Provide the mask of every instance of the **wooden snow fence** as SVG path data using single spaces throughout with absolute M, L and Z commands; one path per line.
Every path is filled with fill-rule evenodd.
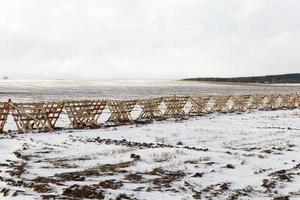
M 286 106 L 287 106 L 288 109 L 293 109 L 297 108 L 298 104 L 298 95 L 296 94 L 290 94 L 289 100 Z
M 266 99 L 267 99 L 265 106 L 266 109 L 275 110 L 279 109 L 280 107 L 279 101 L 278 100 L 280 96 L 281 95 L 276 94 L 272 94 L 270 95 L 266 95 Z
M 210 97 L 208 96 L 199 96 L 195 97 L 192 97 L 190 98 L 191 102 L 192 105 L 190 111 L 189 109 L 189 114 L 192 115 L 200 115 L 204 114 L 209 113 L 208 103 L 210 99 Z
M 10 106 L 14 120 L 15 123 L 17 127 L 17 131 L 20 133 L 23 133 L 34 130 L 45 131 L 54 131 L 55 127 L 55 125 L 62 111 L 64 105 L 63 102 L 40 102 L 38 103 L 10 103 Z
M 263 109 L 265 105 L 264 103 L 265 95 L 259 94 L 255 94 L 251 96 L 251 100 L 250 107 L 248 108 L 253 109 Z
M 211 109 L 211 112 L 218 112 L 225 113 L 230 112 L 230 109 L 227 104 L 231 97 L 232 96 L 213 96 L 212 98 L 214 101 L 214 103 Z
M 163 119 L 163 114 L 159 107 L 162 104 L 163 98 L 152 98 L 148 99 L 142 99 L 138 101 L 138 103 L 141 107 L 142 110 L 137 120 L 151 120 L 149 121 L 155 120 L 159 120 Z
M 244 112 L 249 108 L 248 105 L 249 100 L 251 96 L 249 95 L 239 95 L 237 96 L 232 96 L 232 104 L 231 111 L 234 112 Z
M 298 96 L 295 94 L 288 94 L 284 95 L 281 95 L 281 97 L 280 108 L 289 109 L 293 109 L 297 107 L 297 100 Z
M 297 109 L 298 108 L 300 108 L 300 94 L 295 94 L 296 100 Z
M 165 112 L 164 113 L 164 117 L 172 117 L 177 118 L 184 117 L 186 114 L 184 110 L 184 108 L 186 104 L 189 99 L 189 97 L 187 96 L 177 96 L 176 95 L 172 96 L 164 97 L 164 101 L 166 108 Z
M 13 118 L 18 132 L 23 133 L 34 130 L 43 131 L 54 131 L 58 120 L 64 108 L 69 119 L 71 128 L 75 129 L 88 128 L 100 128 L 99 118 L 103 112 L 107 105 L 109 109 L 110 118 L 105 122 L 108 125 L 120 125 L 131 124 L 135 122 L 150 122 L 157 120 L 168 118 L 179 118 L 194 115 L 201 115 L 213 112 L 220 112 L 224 113 L 233 112 L 244 112 L 250 109 L 268 110 L 287 109 L 294 109 L 300 107 L 300 98 L 299 94 L 283 94 L 285 95 L 273 94 L 266 95 L 260 94 L 253 95 L 215 96 L 170 96 L 158 98 L 149 98 L 137 100 L 82 100 L 74 101 L 22 103 L 15 103 L 9 100 L 8 102 L 0 102 L 0 133 L 5 131 L 4 128 L 10 114 Z M 133 113 L 139 115 L 135 121 L 131 115 L 136 104 L 141 107 L 141 113 Z M 191 106 L 187 114 L 185 111 L 185 106 L 190 99 Z M 165 104 L 165 110 L 163 113 L 160 106 Z
M 83 100 L 79 101 L 69 101 L 65 102 L 65 109 L 67 113 L 68 117 L 70 121 L 70 126 L 75 129 L 86 128 L 97 128 L 99 127 L 98 120 L 104 109 L 107 103 L 106 100 Z
M 112 100 L 108 101 L 108 106 L 111 114 L 108 120 L 106 121 L 109 122 L 116 124 L 114 125 L 129 124 L 134 122 L 134 121 L 131 115 L 131 113 L 133 109 L 137 102 L 137 100 L 128 100 L 124 101 L 120 100 Z
M 0 102 L 0 133 L 2 133 L 4 129 L 4 127 L 7 121 L 7 119 L 9 112 L 9 107 L 10 107 L 8 102 Z

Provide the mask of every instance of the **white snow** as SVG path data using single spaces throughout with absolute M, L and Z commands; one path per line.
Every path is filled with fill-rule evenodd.
M 300 109 L 295 110 L 271 111 L 256 111 L 239 114 L 212 114 L 200 117 L 196 117 L 181 121 L 170 120 L 144 125 L 133 125 L 102 129 L 89 130 L 61 131 L 50 133 L 35 133 L 23 134 L 12 137 L 4 134 L 0 140 L 0 163 L 11 163 L 6 160 L 22 161 L 12 153 L 19 150 L 22 155 L 31 156 L 27 163 L 26 171 L 19 179 L 30 180 L 39 176 L 50 177 L 63 172 L 81 171 L 106 164 L 114 164 L 133 160 L 129 157 L 132 153 L 140 155 L 141 159 L 136 161 L 131 166 L 123 168 L 127 172 L 117 172 L 111 175 L 86 177 L 85 181 L 66 181 L 64 186 L 52 185 L 54 193 L 61 194 L 63 189 L 73 184 L 87 185 L 110 179 L 123 182 L 123 186 L 117 189 L 103 189 L 106 197 L 115 197 L 121 193 L 132 195 L 138 199 L 194 199 L 195 192 L 216 184 L 229 183 L 229 189 L 214 197 L 212 191 L 202 192 L 201 198 L 226 199 L 240 189 L 244 189 L 250 186 L 254 190 L 246 196 L 240 196 L 239 199 L 272 199 L 277 196 L 284 195 L 289 195 L 291 199 L 300 199 L 300 168 L 293 169 L 300 161 Z M 127 175 L 131 173 L 143 174 L 143 180 L 150 180 L 160 177 L 146 173 L 156 168 L 161 168 L 168 171 L 182 171 L 186 174 L 178 180 L 174 180 L 171 184 L 174 191 L 162 186 L 158 189 L 154 189 L 154 184 L 150 181 L 136 183 L 123 179 Z M 273 191 L 267 193 L 262 186 L 263 179 L 275 180 L 271 173 L 285 169 L 292 173 L 292 181 L 278 181 Z M 98 143 L 89 141 L 98 137 L 105 139 L 120 140 L 125 139 L 132 142 L 173 145 L 170 147 L 145 148 L 136 145 L 130 146 L 126 145 Z M 10 188 L 9 197 L 1 197 L 1 199 L 13 199 L 11 195 L 16 190 L 23 190 L 26 194 L 21 193 L 14 199 L 39 198 L 41 194 L 36 192 L 29 188 L 10 186 L 3 179 L 0 183 L 0 188 Z M 0 166 L 0 176 L 4 178 L 11 178 L 7 171 L 10 167 Z M 200 151 L 184 148 L 186 146 L 207 149 L 207 151 Z M 192 177 L 197 173 L 204 173 L 202 177 Z M 59 159 L 62 165 L 52 164 Z M 134 191 L 139 187 L 143 187 L 142 191 Z M 232 165 L 233 169 L 227 166 Z

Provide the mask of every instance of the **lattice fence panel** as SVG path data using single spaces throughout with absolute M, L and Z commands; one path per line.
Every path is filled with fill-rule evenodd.
M 131 113 L 133 109 L 137 102 L 137 100 L 129 100 L 125 101 L 117 100 L 110 100 L 112 101 L 108 101 L 108 106 L 111 113 L 111 115 L 107 121 L 107 122 L 111 122 L 115 124 L 116 125 L 131 123 L 135 122 L 134 121 L 131 115 Z
M 265 105 L 264 103 L 265 95 L 259 94 L 255 94 L 251 96 L 251 100 L 250 107 L 252 109 L 263 109 Z
M 106 100 L 90 100 L 92 101 L 87 100 L 83 100 L 81 101 L 71 101 L 65 102 L 65 107 L 68 117 L 70 121 L 70 124 L 72 128 L 95 128 L 99 127 L 98 120 L 104 109 L 107 103 Z
M 214 101 L 214 103 L 212 107 L 211 108 L 211 112 L 220 112 L 225 113 L 230 112 L 230 108 L 229 108 L 228 104 L 227 104 L 231 97 L 232 96 L 216 96 L 212 97 Z
M 266 104 L 265 104 L 267 109 L 269 109 L 274 110 L 279 109 L 280 105 L 279 101 L 280 95 L 277 95 L 274 94 L 270 95 L 266 95 L 266 100 L 267 98 Z
M 62 101 L 58 102 L 43 102 L 43 108 L 47 118 L 51 125 L 51 127 L 55 128 L 56 123 L 60 116 L 63 110 L 64 106 L 64 102 L 60 102 Z
M 285 94 L 287 95 L 282 95 L 281 98 L 282 98 L 280 106 L 282 108 L 291 109 L 295 109 L 297 106 L 298 97 L 297 94 Z
M 210 99 L 210 97 L 206 96 L 199 96 L 197 97 L 191 97 L 191 101 L 192 105 L 190 111 L 189 109 L 189 114 L 192 115 L 199 115 L 204 114 L 209 112 L 208 103 Z
M 296 94 L 290 94 L 290 99 L 287 105 L 288 110 L 289 109 L 293 109 L 297 108 L 298 104 L 298 95 Z
M 189 99 L 189 97 L 187 96 L 171 96 L 167 97 L 164 97 L 164 100 L 163 100 L 166 106 L 166 109 L 164 115 L 166 117 L 173 117 L 178 118 L 176 117 L 181 117 L 185 116 L 186 112 L 185 114 L 184 108 L 186 104 Z
M 40 103 L 11 103 L 12 115 L 16 124 L 19 133 L 21 133 L 31 131 L 35 129 L 43 131 L 52 131 L 54 130 L 55 122 L 57 121 L 56 117 L 54 117 L 58 111 L 55 111 L 55 114 L 49 112 L 50 108 L 54 109 L 53 108 L 50 104 L 51 103 L 38 102 Z M 52 116 L 51 119 L 47 116 Z
M 138 120 L 150 120 L 159 119 L 163 119 L 163 114 L 159 107 L 161 107 L 160 106 L 162 102 L 163 98 L 152 98 L 150 99 L 143 99 L 138 101 L 138 104 L 141 106 L 142 110 L 138 118 Z
M 9 103 L 5 102 L 0 102 L 0 132 L 1 134 L 4 130 L 4 127 L 7 121 L 7 119 L 9 112 Z
M 251 96 L 247 95 L 239 95 L 237 96 L 232 96 L 232 104 L 233 102 L 231 109 L 232 112 L 245 112 L 249 107 L 248 102 L 249 104 L 249 100 Z

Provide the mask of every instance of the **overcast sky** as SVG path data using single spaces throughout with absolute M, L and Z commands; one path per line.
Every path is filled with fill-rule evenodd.
M 174 79 L 190 77 L 221 76 L 236 76 L 259 75 L 281 73 L 300 72 L 300 0 L 294 0 L 25 0 L 0 0 L 0 77 L 6 75 L 11 78 L 44 79 L 152 79 Z

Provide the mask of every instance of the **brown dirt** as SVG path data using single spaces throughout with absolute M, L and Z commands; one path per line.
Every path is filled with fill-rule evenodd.
M 276 186 L 277 185 L 275 181 L 270 180 L 266 179 L 263 179 L 263 182 L 261 186 L 265 188 L 266 190 L 266 192 L 271 192 Z
M 63 195 L 66 196 L 71 197 L 75 199 L 81 199 L 85 198 L 90 199 L 104 199 L 103 191 L 98 189 L 99 188 L 95 186 L 91 186 L 83 185 L 81 186 L 77 185 L 73 185 L 69 187 L 65 189 L 64 188 Z
M 124 185 L 123 184 L 121 181 L 117 181 L 113 179 L 111 180 L 107 180 L 103 181 L 98 184 L 97 185 L 104 189 L 111 189 L 115 190 L 120 188 Z
M 154 185 L 158 185 L 161 187 L 171 187 L 171 184 L 175 181 L 179 180 L 185 176 L 185 173 L 181 171 L 168 171 L 161 168 L 155 168 L 150 172 L 146 174 L 152 175 L 156 175 L 161 177 L 162 178 L 157 178 L 150 180 Z
M 193 198 L 198 199 L 212 199 L 213 197 L 217 197 L 221 195 L 227 191 L 230 187 L 230 183 L 224 182 L 225 183 L 221 183 L 208 186 L 203 189 L 198 191 L 194 189 L 192 185 L 190 185 L 191 190 L 194 192 L 193 197 Z
M 236 200 L 241 199 L 238 197 L 243 196 L 250 196 L 250 194 L 254 191 L 252 187 L 251 186 L 247 186 L 247 187 L 240 189 L 233 190 L 227 199 L 228 200 Z
M 280 197 L 276 197 L 272 200 L 289 200 L 289 196 L 278 196 Z
M 23 162 L 19 163 L 13 163 L 10 165 L 10 169 L 11 168 L 13 169 L 6 172 L 10 173 L 8 174 L 13 177 L 14 176 L 19 178 L 21 175 L 25 173 L 27 164 L 26 162 Z
M 286 170 L 280 170 L 269 174 L 269 176 L 271 176 L 277 180 L 279 181 L 288 182 L 292 182 L 293 178 L 291 175 L 293 173 L 291 173 Z
M 180 146 L 167 144 L 159 143 L 144 143 L 128 141 L 126 139 L 120 140 L 106 139 L 102 139 L 99 137 L 95 138 L 91 138 L 83 140 L 82 138 L 76 138 L 78 139 L 72 138 L 73 141 L 87 142 L 94 143 L 105 144 L 109 145 L 112 144 L 129 147 L 146 148 L 181 148 L 198 151 L 208 151 L 208 149 L 206 148 L 200 148 L 188 146 L 184 146 L 178 145 Z
M 125 180 L 129 180 L 131 182 L 140 182 L 143 178 L 141 175 L 137 174 L 129 174 L 125 176 Z

